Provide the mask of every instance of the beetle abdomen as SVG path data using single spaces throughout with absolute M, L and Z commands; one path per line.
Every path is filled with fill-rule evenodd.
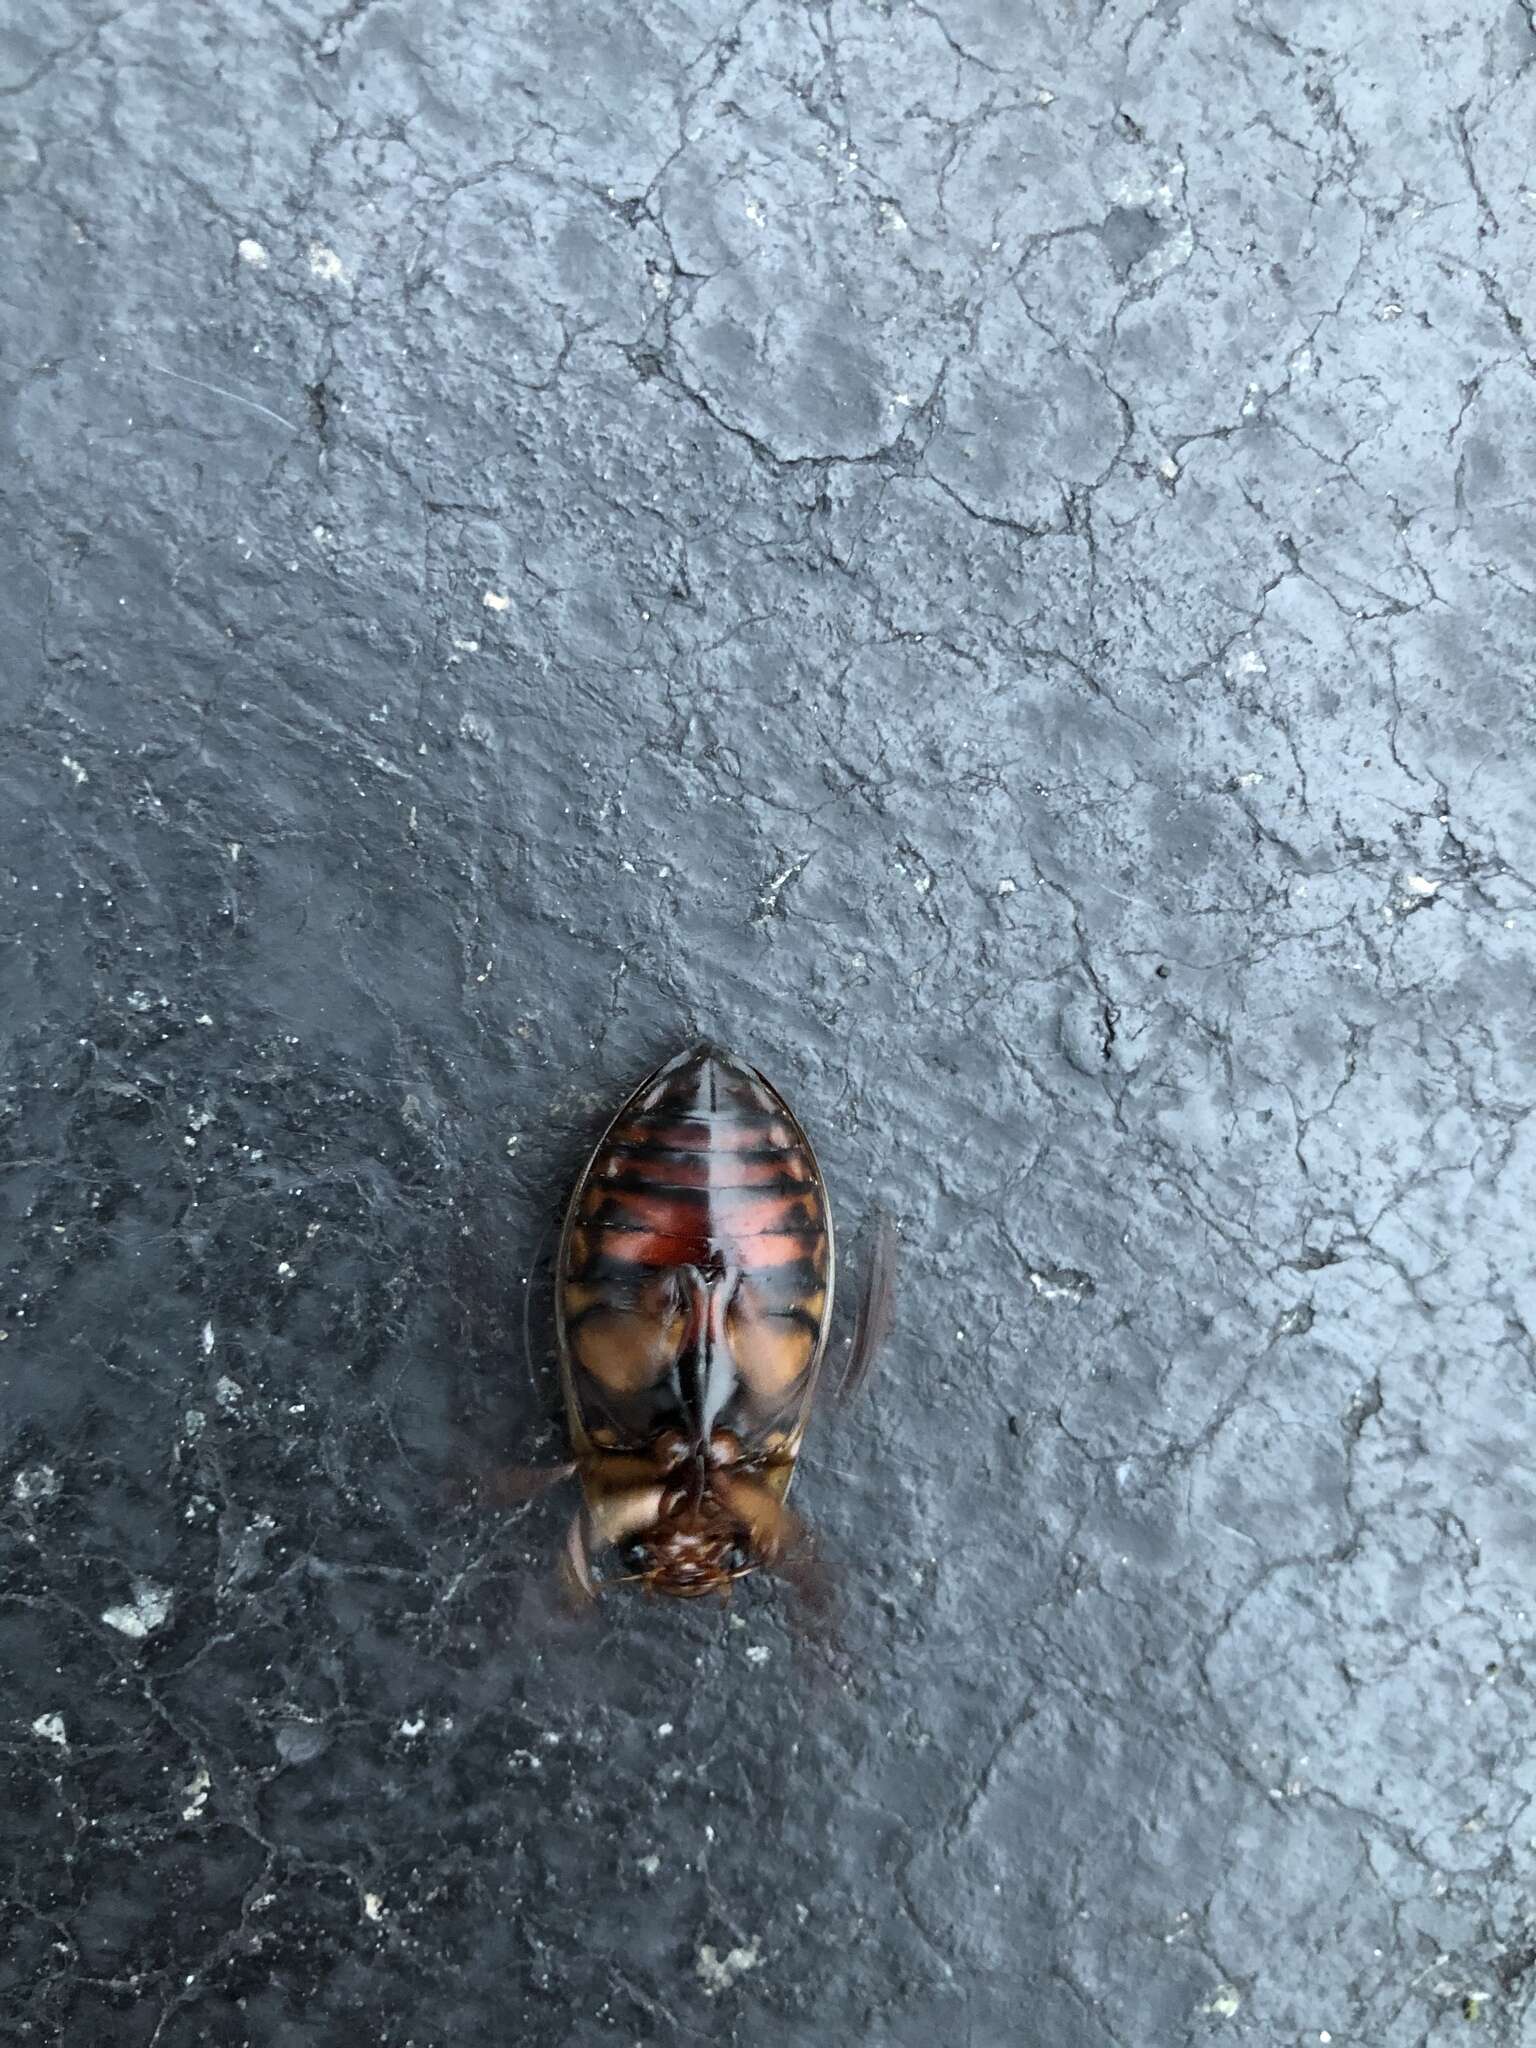
M 688 1341 L 699 1311 L 693 1297 L 702 1288 L 718 1291 L 722 1330 L 751 1409 L 762 1415 L 781 1407 L 815 1360 L 826 1316 L 831 1248 L 824 1186 L 809 1147 L 782 1098 L 753 1070 L 706 1045 L 661 1068 L 624 1108 L 600 1145 L 573 1200 L 560 1274 L 565 1328 L 573 1362 L 611 1396 L 654 1395 L 643 1403 L 647 1427 L 667 1413 L 663 1383 Z
M 620 1279 L 624 1270 L 686 1266 L 733 1268 L 810 1285 L 822 1274 L 826 1239 L 824 1199 L 814 1161 L 781 1102 L 760 1078 L 711 1050 L 702 1049 L 661 1077 L 630 1106 L 600 1149 L 578 1202 L 578 1224 L 593 1253 Z

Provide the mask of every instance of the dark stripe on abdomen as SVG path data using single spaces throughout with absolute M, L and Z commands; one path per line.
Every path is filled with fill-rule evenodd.
M 780 1171 L 783 1156 L 776 1153 L 765 1159 L 762 1173 L 749 1178 L 713 1179 L 710 1166 L 739 1165 L 744 1155 L 732 1154 L 728 1162 L 706 1155 L 689 1155 L 690 1165 L 684 1166 L 671 1155 L 658 1159 L 656 1173 L 645 1173 L 641 1160 L 611 1159 L 601 1167 L 588 1192 L 666 1196 L 693 1204 L 709 1201 L 815 1195 L 813 1181 Z
M 593 1165 L 580 1205 L 580 1236 L 586 1256 L 573 1260 L 572 1275 L 586 1285 L 622 1284 L 669 1267 L 723 1263 L 751 1275 L 756 1288 L 773 1297 L 773 1313 L 787 1313 L 825 1284 L 829 1244 L 824 1196 L 815 1166 L 793 1126 L 770 1102 L 718 1091 L 675 1086 L 618 1123 Z
M 583 1217 L 591 1227 L 626 1230 L 656 1228 L 680 1235 L 711 1229 L 715 1235 L 737 1239 L 762 1235 L 820 1233 L 823 1226 L 815 1191 L 798 1182 L 786 1193 L 765 1192 L 757 1188 L 695 1189 L 629 1183 L 621 1186 L 610 1183 L 597 1183 L 583 1201 Z

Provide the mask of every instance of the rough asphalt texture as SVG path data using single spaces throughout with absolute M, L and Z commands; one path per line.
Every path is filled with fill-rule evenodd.
M 833 4 L 31 3 L 0 32 L 5 428 L 0 558 L 3 1115 L 3 2039 L 23 2045 L 749 2043 L 751 2048 L 1164 2048 L 1165 2043 L 1520 2044 L 1536 2022 L 1532 995 L 1536 36 L 1530 6 Z M 588 1143 L 641 1072 L 705 1029 L 766 1067 L 819 1141 L 847 1240 L 882 1196 L 902 1223 L 902 1324 L 870 1397 L 814 1434 L 799 1493 L 841 1575 L 845 1664 L 796 1648 L 776 1590 L 748 1587 L 731 1617 L 616 1598 L 590 1630 L 560 1616 L 548 1580 L 569 1499 L 509 1513 L 451 1504 L 456 1474 L 558 1451 L 523 1369 L 523 1275 Z

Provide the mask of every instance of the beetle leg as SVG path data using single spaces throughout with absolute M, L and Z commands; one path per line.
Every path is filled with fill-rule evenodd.
M 717 1495 L 749 1533 L 753 1550 L 764 1563 L 777 1567 L 783 1553 L 805 1536 L 804 1524 L 761 1479 L 732 1474 L 727 1470 L 716 1473 L 713 1483 Z
M 715 1479 L 717 1494 L 750 1533 L 757 1561 L 785 1583 L 793 1594 L 797 1616 L 796 1632 L 828 1653 L 836 1648 L 834 1585 L 805 1522 L 782 1502 L 763 1479 L 721 1474 Z
M 465 1496 L 470 1502 L 497 1507 L 513 1507 L 537 1497 L 575 1474 L 577 1466 L 570 1461 L 548 1467 L 504 1466 L 482 1474 L 465 1483 Z
M 598 1590 L 592 1574 L 587 1541 L 586 1510 L 583 1506 L 572 1519 L 562 1554 L 560 1577 L 565 1590 L 579 1604 L 588 1604 L 596 1600 Z
M 450 1506 L 485 1506 L 507 1508 L 523 1504 L 575 1474 L 577 1467 L 572 1461 L 546 1467 L 508 1466 L 483 1471 L 468 1477 L 450 1479 L 443 1484 L 443 1497 Z
M 863 1290 L 860 1297 L 849 1354 L 836 1391 L 840 1401 L 851 1401 L 867 1380 L 878 1352 L 889 1335 L 894 1317 L 894 1268 L 895 1236 L 890 1218 L 883 1212 L 877 1212 Z
M 803 1632 L 809 1639 L 827 1647 L 834 1642 L 833 1620 L 835 1609 L 833 1581 L 824 1561 L 807 1540 L 774 1562 L 772 1569 L 789 1587 L 796 1598 Z
M 548 1383 L 541 1383 L 534 1361 L 533 1336 L 532 1332 L 536 1274 L 548 1248 L 552 1232 L 552 1225 L 542 1232 L 523 1282 L 524 1291 L 522 1325 L 524 1362 L 530 1386 L 541 1405 L 549 1401 L 551 1389 Z
M 655 1524 L 660 1510 L 661 1488 L 653 1484 L 629 1485 L 596 1498 L 591 1506 L 584 1504 L 570 1524 L 561 1560 L 560 1577 L 565 1589 L 579 1605 L 594 1601 L 603 1589 L 592 1568 L 592 1557 Z
M 600 1550 L 613 1546 L 655 1524 L 659 1516 L 662 1497 L 662 1488 L 654 1483 L 630 1484 L 595 1498 L 591 1513 L 591 1528 L 596 1548 Z

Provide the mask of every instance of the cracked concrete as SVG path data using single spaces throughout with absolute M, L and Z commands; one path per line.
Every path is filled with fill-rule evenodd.
M 0 526 L 3 1281 L 0 1297 L 5 2039 L 26 2044 L 828 2042 L 1125 2048 L 1231 2041 L 1411 2048 L 1527 2039 L 1536 1984 L 1532 1659 L 1532 732 L 1533 22 L 1530 8 L 1011 7 L 998 0 L 500 7 L 40 1 L 0 29 L 5 522 Z M 802 1487 L 844 1588 L 841 1659 L 796 1650 L 771 1589 L 724 1618 L 617 1601 L 590 1632 L 561 1618 L 548 1579 L 565 1503 L 496 1515 L 443 1500 L 486 1461 L 555 1451 L 523 1362 L 525 1279 L 585 1143 L 639 1071 L 707 1028 L 780 1078 L 820 1144 L 847 1233 L 882 1198 L 902 1226 L 901 1327 L 864 1404 L 815 1434 Z

